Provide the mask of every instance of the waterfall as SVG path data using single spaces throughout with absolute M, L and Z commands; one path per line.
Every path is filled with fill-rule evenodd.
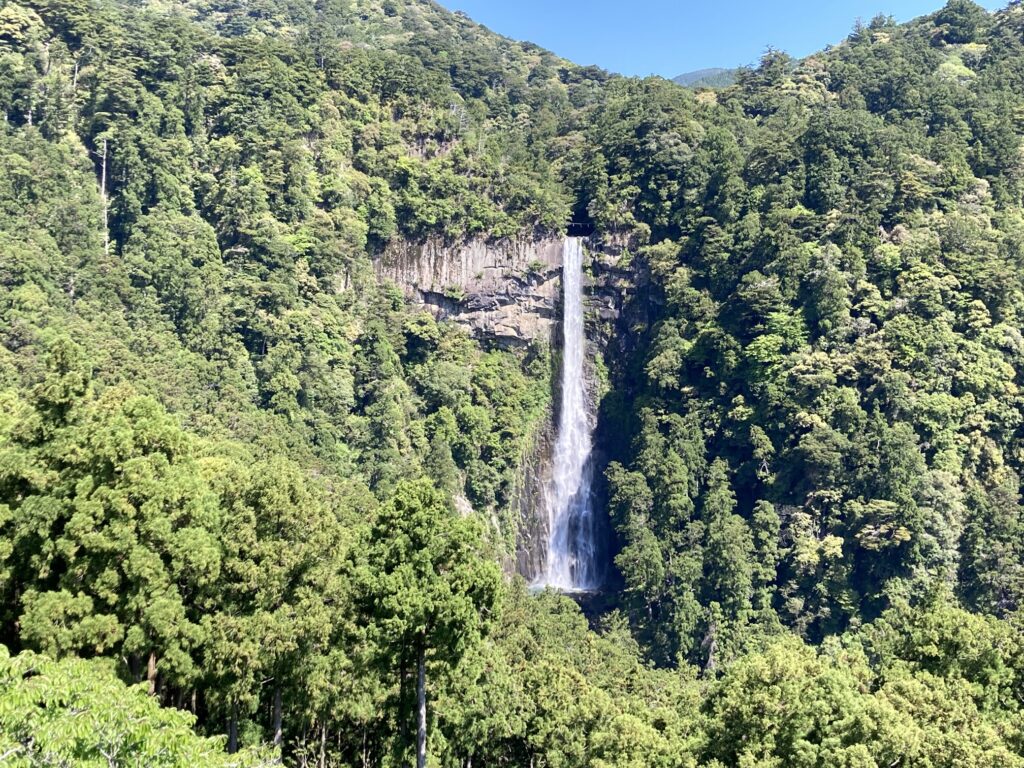
M 591 461 L 592 425 L 587 403 L 584 363 L 586 344 L 584 329 L 582 283 L 583 246 L 581 238 L 566 238 L 563 248 L 563 342 L 560 415 L 552 462 L 552 475 L 544 494 L 548 525 L 546 568 L 537 580 L 537 585 L 567 591 L 587 591 L 599 586 L 596 544 L 596 524 L 591 490 L 593 469 Z

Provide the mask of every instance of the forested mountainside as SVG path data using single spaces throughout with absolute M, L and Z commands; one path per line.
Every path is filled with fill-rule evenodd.
M 1018 613 L 1024 593 L 1024 526 L 1021 519 L 1024 248 L 1024 7 L 991 14 L 964 0 L 905 26 L 881 16 L 826 51 L 799 62 L 773 51 L 726 89 L 693 92 L 665 80 L 619 78 L 502 38 L 426 0 L 228 1 L 0 0 L 0 496 L 0 673 L 0 763 L 16 765 L 408 765 L 416 755 L 418 671 L 424 672 L 430 766 L 1024 766 L 1024 653 Z M 588 247 L 627 276 L 624 305 L 599 365 L 599 424 L 616 569 L 609 611 L 590 626 L 572 601 L 500 574 L 516 545 L 522 469 L 550 418 L 559 352 L 543 341 L 508 350 L 421 311 L 374 271 L 374 260 L 395 244 L 560 237 L 571 219 L 592 231 Z
M 689 88 L 719 88 L 736 84 L 737 69 L 719 68 L 708 68 L 685 73 L 673 78 L 674 82 Z

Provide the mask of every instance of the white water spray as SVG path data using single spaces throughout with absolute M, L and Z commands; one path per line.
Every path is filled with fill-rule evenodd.
M 566 238 L 563 248 L 563 343 L 561 405 L 557 436 L 553 455 L 552 476 L 544 495 L 549 532 L 545 570 L 538 578 L 536 585 L 566 591 L 588 591 L 599 586 L 596 544 L 596 523 L 591 492 L 592 478 L 592 427 L 587 405 L 584 363 L 586 344 L 584 329 L 582 283 L 583 248 L 581 238 Z

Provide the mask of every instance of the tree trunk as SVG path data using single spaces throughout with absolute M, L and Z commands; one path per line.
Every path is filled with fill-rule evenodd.
M 417 664 L 417 768 L 426 768 L 427 758 L 427 716 L 426 701 L 425 638 L 421 637 L 418 651 Z
M 704 671 L 705 676 L 709 676 L 713 674 L 716 668 L 716 658 L 718 638 L 717 637 L 717 622 L 711 621 L 706 635 L 702 643 L 702 649 L 707 649 L 707 660 L 705 664 Z
M 108 143 L 105 137 L 102 142 L 101 169 L 101 183 L 100 188 L 103 211 L 104 239 L 104 249 L 105 255 L 109 256 L 109 203 L 107 195 L 107 171 Z
M 235 754 L 238 750 L 238 734 L 237 711 L 233 705 L 229 720 L 228 735 L 228 750 L 229 754 Z
M 274 732 L 273 745 L 277 747 L 281 746 L 283 735 L 283 730 L 282 723 L 283 719 L 282 712 L 282 694 L 280 686 L 277 686 L 274 691 L 273 708 L 273 726 Z
M 151 651 L 149 655 L 147 669 L 147 676 L 149 695 L 151 696 L 155 696 L 157 692 L 157 656 L 155 651 Z
M 327 730 L 326 721 L 321 727 L 320 753 L 319 756 L 320 763 L 319 768 L 326 768 L 326 750 Z
M 406 745 L 411 744 L 411 738 L 410 721 L 407 716 L 407 708 L 409 704 L 409 678 L 407 665 L 408 659 L 407 654 L 403 653 L 400 658 L 398 706 L 399 718 L 398 722 L 399 732 L 398 737 L 403 750 L 402 763 L 402 768 L 411 768 L 411 763 L 408 762 L 405 752 Z
M 309 768 L 310 764 L 310 753 L 307 747 L 310 743 L 311 733 L 308 725 L 303 728 L 301 739 L 302 748 L 299 752 L 299 759 L 298 768 Z

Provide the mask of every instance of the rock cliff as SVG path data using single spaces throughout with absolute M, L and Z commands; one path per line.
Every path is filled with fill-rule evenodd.
M 411 301 L 421 305 L 439 319 L 451 320 L 467 327 L 478 338 L 505 346 L 524 346 L 535 340 L 550 340 L 558 318 L 562 256 L 562 238 L 531 239 L 522 238 L 493 242 L 475 240 L 459 245 L 448 245 L 438 241 L 393 244 L 374 261 L 378 278 L 394 281 Z

